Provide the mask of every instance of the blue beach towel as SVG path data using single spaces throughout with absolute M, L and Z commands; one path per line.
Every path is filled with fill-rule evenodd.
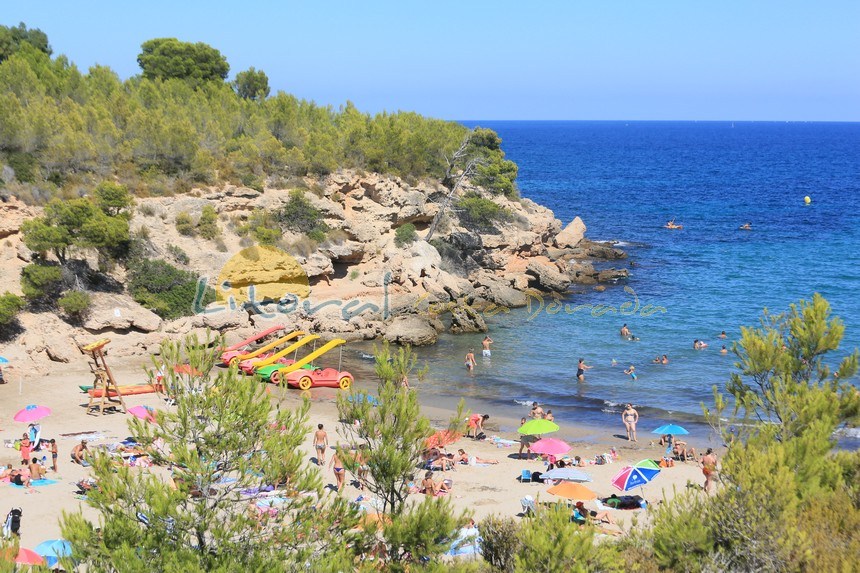
M 30 482 L 30 486 L 35 486 L 33 487 L 52 485 L 60 482 L 50 479 L 37 479 L 39 480 L 34 480 Z M 10 483 L 11 486 L 21 489 L 25 489 L 25 486 Z

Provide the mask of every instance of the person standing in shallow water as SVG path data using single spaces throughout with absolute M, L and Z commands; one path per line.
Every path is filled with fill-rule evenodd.
M 583 358 L 579 358 L 578 367 L 576 377 L 579 382 L 585 382 L 585 371 L 593 367 L 586 365 Z
M 472 371 L 477 363 L 474 354 L 474 349 L 470 349 L 465 358 L 465 365 L 468 371 Z
M 490 358 L 492 354 L 491 351 L 490 346 L 494 341 L 487 335 L 482 342 L 482 357 Z
M 637 442 L 636 430 L 636 426 L 639 416 L 637 411 L 632 406 L 632 404 L 628 403 L 625 409 L 622 413 L 622 419 L 625 425 L 628 441 Z

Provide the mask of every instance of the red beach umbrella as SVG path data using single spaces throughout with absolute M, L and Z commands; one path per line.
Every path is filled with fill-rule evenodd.
M 439 447 L 438 448 L 444 447 L 459 440 L 462 436 L 460 433 L 448 430 L 440 430 L 435 433 L 428 438 L 427 437 L 426 444 L 427 448 Z

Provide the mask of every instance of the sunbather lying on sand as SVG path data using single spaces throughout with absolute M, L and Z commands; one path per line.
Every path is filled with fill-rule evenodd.
M 479 464 L 499 464 L 498 460 L 486 459 L 481 458 L 476 456 L 469 456 L 463 449 L 459 449 L 457 455 L 454 459 L 459 463 L 463 464 L 470 465 L 474 463 Z

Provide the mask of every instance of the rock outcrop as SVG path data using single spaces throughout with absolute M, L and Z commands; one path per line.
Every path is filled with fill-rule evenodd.
M 91 333 L 99 333 L 109 330 L 122 332 L 132 330 L 147 332 L 155 331 L 160 327 L 162 320 L 158 315 L 143 307 L 126 296 L 109 293 L 91 293 L 91 306 L 86 319 L 82 325 L 85 330 Z
M 560 248 L 576 248 L 585 236 L 586 227 L 581 218 L 577 216 L 555 237 L 555 245 Z
M 384 333 L 384 338 L 390 342 L 401 344 L 408 344 L 414 346 L 421 346 L 434 344 L 438 338 L 438 334 L 436 329 L 429 318 L 417 315 L 396 316 L 385 328 Z

